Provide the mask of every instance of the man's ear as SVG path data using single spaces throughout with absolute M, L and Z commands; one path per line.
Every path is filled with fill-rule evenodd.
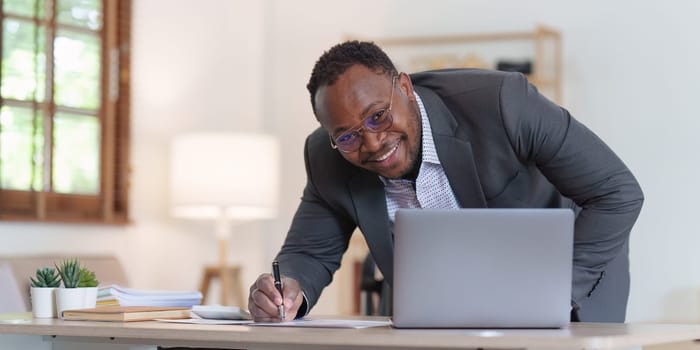
M 412 82 L 410 77 L 407 73 L 401 72 L 400 72 L 398 76 L 398 83 L 400 91 L 406 96 L 408 97 L 409 101 L 414 101 L 415 99 L 415 95 L 414 95 Z

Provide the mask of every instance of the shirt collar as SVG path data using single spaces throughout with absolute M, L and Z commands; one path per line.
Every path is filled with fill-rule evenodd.
M 420 111 L 422 124 L 422 162 L 430 163 L 439 165 L 441 164 L 438 157 L 434 143 L 430 122 L 427 113 L 420 97 L 417 93 L 413 92 Z

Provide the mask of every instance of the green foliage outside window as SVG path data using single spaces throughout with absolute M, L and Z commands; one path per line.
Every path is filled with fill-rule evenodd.
M 99 115 L 101 106 L 102 42 L 100 30 L 102 26 L 102 0 L 54 0 L 11 0 L 3 0 L 2 41 L 2 69 L 0 73 L 0 93 L 2 100 L 0 111 L 0 189 L 25 190 L 47 190 L 60 193 L 95 194 L 100 193 L 100 141 L 101 129 Z M 45 18 L 46 8 L 56 5 L 55 18 Z M 54 128 L 48 136 L 45 127 L 48 120 Z M 55 28 L 47 46 L 47 29 Z M 53 81 L 47 82 L 48 69 L 52 67 Z M 46 180 L 46 166 L 50 166 L 51 181 Z M 47 152 L 51 154 L 51 165 L 45 165 Z M 48 151 L 43 148 L 49 144 L 54 146 Z M 49 106 L 51 99 L 49 94 L 53 95 L 53 105 Z M 53 116 L 45 115 L 47 111 L 53 111 Z M 47 48 L 52 48 L 52 52 L 46 53 Z

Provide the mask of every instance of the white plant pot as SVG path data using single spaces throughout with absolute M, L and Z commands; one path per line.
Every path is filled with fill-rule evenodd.
M 31 287 L 30 291 L 32 308 L 33 317 L 38 318 L 56 318 L 56 297 L 55 290 L 58 288 L 48 287 Z
M 56 295 L 57 313 L 59 318 L 63 318 L 62 312 L 66 310 L 79 309 L 84 308 L 85 302 L 85 288 L 58 288 L 56 291 Z
M 85 293 L 83 308 L 95 308 L 96 306 L 97 295 L 98 289 L 97 287 L 85 287 L 79 289 L 84 289 Z

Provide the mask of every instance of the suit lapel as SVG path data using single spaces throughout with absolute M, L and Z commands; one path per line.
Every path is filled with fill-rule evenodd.
M 465 141 L 450 137 L 443 136 L 435 138 L 435 145 L 442 165 L 457 200 L 462 208 L 486 208 L 486 202 L 477 172 L 475 167 L 470 143 Z
M 451 113 L 440 98 L 431 90 L 418 86 L 414 86 L 421 99 L 429 117 L 435 145 L 439 159 L 461 208 L 486 208 L 486 202 L 474 161 L 471 145 L 466 136 L 459 133 L 459 126 Z
M 376 174 L 361 170 L 356 173 L 349 181 L 349 187 L 357 217 L 357 223 L 360 229 L 364 234 L 367 244 L 371 251 L 375 262 L 384 275 L 385 279 L 391 283 L 393 276 L 393 241 L 390 228 L 383 185 Z

